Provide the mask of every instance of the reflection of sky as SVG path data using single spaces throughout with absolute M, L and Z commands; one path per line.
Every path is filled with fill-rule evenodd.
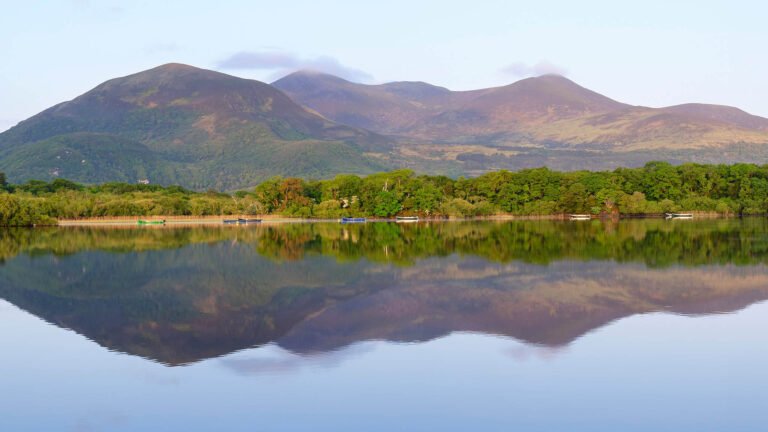
M 0 431 L 122 431 L 182 430 L 186 431 L 413 430 L 660 431 L 701 430 L 762 430 L 768 418 L 764 405 L 768 397 L 768 374 L 764 374 L 768 353 L 768 303 L 757 304 L 734 314 L 688 317 L 656 313 L 626 318 L 595 331 L 558 350 L 525 345 L 506 338 L 463 333 L 420 344 L 364 342 L 336 352 L 306 358 L 270 345 L 183 367 L 171 368 L 136 357 L 110 352 L 72 332 L 55 327 L 0 301 L 0 372 Z

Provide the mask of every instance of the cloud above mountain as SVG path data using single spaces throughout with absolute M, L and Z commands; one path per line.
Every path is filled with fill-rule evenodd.
M 525 77 L 546 75 L 555 74 L 553 75 L 567 76 L 569 71 L 565 68 L 546 60 L 541 60 L 534 64 L 528 64 L 524 62 L 513 62 L 500 70 L 503 74 L 515 77 Z
M 309 70 L 331 74 L 355 82 L 370 82 L 374 79 L 370 74 L 364 71 L 344 65 L 338 59 L 328 56 L 320 56 L 312 58 L 302 57 L 290 52 L 272 50 L 268 51 L 240 51 L 218 62 L 216 66 L 220 69 L 242 69 L 271 71 L 276 78 L 297 70 Z

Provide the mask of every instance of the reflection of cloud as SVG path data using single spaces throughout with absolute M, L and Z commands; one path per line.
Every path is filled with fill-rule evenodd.
M 346 66 L 333 57 L 321 56 L 314 58 L 303 58 L 293 53 L 276 50 L 268 51 L 240 51 L 225 59 L 218 62 L 217 67 L 221 69 L 242 69 L 271 71 L 277 77 L 282 76 L 297 70 L 307 70 L 331 74 L 354 82 L 368 82 L 372 80 L 372 76 L 364 71 Z
M 525 77 L 547 75 L 556 75 L 567 76 L 568 72 L 565 68 L 554 64 L 546 60 L 541 60 L 535 64 L 530 65 L 523 62 L 514 62 L 501 69 L 501 72 L 506 75 L 510 75 L 516 77 Z
M 81 419 L 83 418 L 79 419 L 78 419 L 72 428 L 72 432 L 90 432 L 95 430 L 94 426 L 86 419 Z
M 506 355 L 519 362 L 524 362 L 533 358 L 539 360 L 547 361 L 552 360 L 561 355 L 567 352 L 567 347 L 554 347 L 538 346 L 526 344 L 521 344 L 504 350 Z
M 89 418 L 81 417 L 76 420 L 71 429 L 74 432 L 89 432 L 101 430 L 110 430 L 121 429 L 127 422 L 128 416 L 121 413 L 114 412 L 110 413 L 93 413 Z
M 159 385 L 166 386 L 178 386 L 180 382 L 178 378 L 176 377 L 154 373 L 147 373 L 142 376 L 146 382 Z
M 235 356 L 221 359 L 220 363 L 226 368 L 231 370 L 240 375 L 250 375 L 292 373 L 307 367 L 335 368 L 350 358 L 372 351 L 373 344 L 358 343 L 337 351 L 308 355 L 297 355 L 274 345 L 269 346 L 277 351 L 270 357 L 263 356 L 266 350 L 262 349 L 253 352 L 254 357 L 239 358 Z

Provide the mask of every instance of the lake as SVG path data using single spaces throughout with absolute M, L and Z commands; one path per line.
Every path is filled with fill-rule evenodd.
M 144 227 L 19 229 L 0 231 L 0 431 L 761 431 L 768 425 L 768 302 L 768 219 L 753 219 L 673 221 L 653 220 L 562 222 L 549 221 L 337 224 L 325 223 L 213 227 Z

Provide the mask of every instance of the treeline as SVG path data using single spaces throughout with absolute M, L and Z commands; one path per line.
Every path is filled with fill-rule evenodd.
M 194 192 L 178 186 L 169 186 L 117 183 L 110 183 L 88 186 L 61 179 L 57 179 L 51 182 L 33 180 L 21 185 L 13 185 L 3 184 L 0 193 L 0 226 L 54 225 L 57 219 L 69 219 L 126 216 L 165 216 L 180 215 L 201 216 L 214 215 L 259 214 L 263 212 L 263 208 L 255 199 L 252 194 L 241 193 L 232 195 L 215 191 L 201 192 Z
M 112 216 L 275 214 L 294 217 L 335 218 L 344 216 L 391 217 L 398 215 L 417 215 L 431 217 L 465 217 L 501 214 L 528 215 L 549 215 L 569 213 L 612 214 L 658 214 L 668 212 L 695 211 L 742 215 L 767 213 L 768 209 L 768 167 L 750 164 L 718 165 L 685 164 L 676 166 L 663 162 L 651 162 L 640 168 L 624 168 L 601 172 L 557 172 L 544 168 L 491 172 L 475 178 L 418 175 L 407 169 L 365 176 L 341 175 L 329 180 L 310 180 L 276 177 L 262 183 L 251 190 L 227 194 L 214 191 L 194 192 L 177 186 L 139 185 L 116 183 L 87 186 L 60 179 L 51 182 L 31 181 L 21 185 L 9 185 L 0 177 L 0 225 L 25 225 L 50 222 L 55 219 Z
M 602 172 L 558 172 L 543 168 L 522 170 L 518 172 L 500 171 L 487 173 L 478 177 L 453 179 L 443 176 L 416 175 L 410 170 L 401 170 L 362 177 L 351 175 L 340 175 L 331 180 L 309 181 L 293 178 L 274 178 L 257 186 L 253 193 L 267 212 L 306 217 L 374 216 L 387 217 L 399 215 L 446 216 L 468 217 L 501 214 L 528 215 L 550 215 L 567 213 L 614 214 L 655 214 L 680 211 L 716 212 L 723 214 L 762 214 L 768 210 L 768 167 L 749 164 L 723 165 L 684 164 L 677 167 L 665 162 L 651 162 L 640 168 L 623 168 Z

